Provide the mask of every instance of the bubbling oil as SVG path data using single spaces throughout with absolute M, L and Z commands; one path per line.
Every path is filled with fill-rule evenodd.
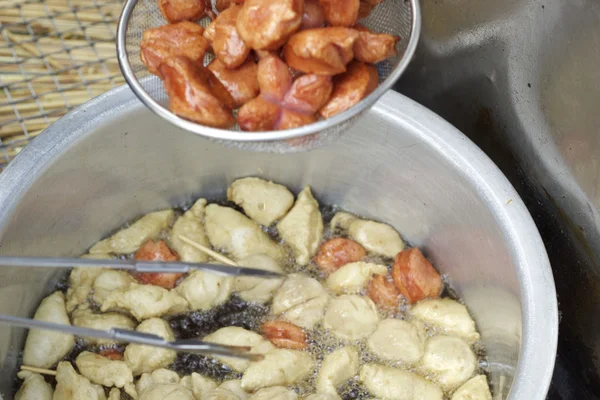
M 177 338 L 201 338 L 219 329 L 230 326 L 240 327 L 255 332 L 260 332 L 260 328 L 263 323 L 274 318 L 270 313 L 270 304 L 248 303 L 234 293 L 228 302 L 207 311 L 190 313 L 174 317 L 169 321 Z M 428 376 L 420 365 L 407 365 L 401 362 L 379 360 L 368 348 L 365 339 L 350 343 L 342 341 L 318 324 L 315 329 L 307 330 L 307 350 L 315 360 L 315 367 L 307 378 L 291 387 L 301 397 L 314 393 L 318 374 L 325 356 L 340 348 L 351 345 L 357 347 L 359 354 L 359 366 L 373 362 L 397 368 L 401 368 L 420 375 L 435 383 L 435 376 Z M 212 357 L 181 353 L 171 368 L 183 376 L 195 372 L 209 377 L 219 382 L 231 379 L 240 379 L 242 375 Z M 318 280 L 322 283 L 326 277 L 313 262 L 301 267 L 296 263 L 291 251 L 279 236 L 275 223 L 269 227 L 262 227 L 263 231 L 285 250 L 285 256 L 281 265 L 286 273 L 304 273 Z M 343 400 L 366 400 L 372 397 L 359 381 L 357 374 L 338 388 L 338 393 Z M 335 214 L 343 210 L 336 206 L 324 206 L 320 209 L 325 227 L 322 242 L 335 237 L 345 237 L 344 232 L 331 230 L 329 223 Z M 406 312 L 409 306 L 405 299 L 401 296 L 400 307 L 394 312 L 379 311 L 381 320 L 388 318 L 407 319 Z M 479 342 L 472 345 L 480 363 L 477 373 L 487 374 L 487 362 L 485 358 L 485 350 Z M 368 254 L 364 261 L 387 266 L 390 274 L 394 260 L 380 255 Z M 457 301 L 461 301 L 449 284 L 446 276 L 442 275 L 443 285 L 442 297 L 452 298 Z M 438 327 L 426 326 L 427 338 L 441 333 Z M 231 207 L 243 213 L 237 205 L 227 201 L 217 201 L 219 205 Z M 448 393 L 444 395 L 449 398 Z
M 207 311 L 195 311 L 171 317 L 168 321 L 177 339 L 192 339 L 201 338 L 222 328 L 234 326 L 257 332 L 263 323 L 274 318 L 270 313 L 270 303 L 262 304 L 244 301 L 235 292 L 227 302 Z M 367 347 L 365 339 L 350 343 L 341 341 L 329 331 L 318 325 L 313 329 L 307 331 L 307 350 L 315 360 L 315 367 L 307 378 L 291 387 L 301 397 L 314 393 L 319 370 L 325 356 L 342 347 L 352 345 L 359 350 L 359 366 L 373 362 L 407 370 L 421 375 L 435 383 L 435 377 L 426 375 L 420 365 L 405 365 L 401 362 L 383 361 L 374 356 Z M 241 379 L 242 374 L 211 357 L 196 354 L 178 353 L 176 360 L 169 368 L 183 376 L 195 372 L 220 382 L 232 379 Z M 322 283 L 326 277 L 312 262 L 305 266 L 300 266 L 296 263 L 291 251 L 279 236 L 274 223 L 271 227 L 262 227 L 272 240 L 282 246 L 286 254 L 281 265 L 286 273 L 304 273 L 318 280 Z M 364 400 L 373 398 L 360 383 L 357 375 L 338 387 L 338 393 L 343 400 Z M 322 242 L 334 237 L 344 237 L 344 233 L 338 230 L 332 231 L 329 223 L 335 214 L 341 210 L 336 206 L 322 206 L 321 212 L 325 228 Z M 407 319 L 406 313 L 408 305 L 401 296 L 400 307 L 394 312 L 380 312 L 380 319 L 390 318 Z M 487 374 L 487 365 L 485 349 L 477 342 L 473 347 L 480 363 L 478 373 Z M 79 340 L 73 350 L 66 358 L 72 361 L 84 350 L 93 351 L 102 350 L 95 346 L 86 345 L 84 341 Z M 387 266 L 390 274 L 394 259 L 369 254 L 364 261 Z M 442 296 L 461 301 L 448 283 L 447 277 L 443 276 L 444 287 Z M 217 204 L 233 208 L 243 213 L 241 209 L 232 202 L 217 200 Z M 441 333 L 436 327 L 426 326 L 428 337 Z M 57 288 L 66 292 L 69 283 L 65 280 L 60 282 Z M 186 211 L 191 205 L 187 205 L 175 210 L 177 217 Z M 160 233 L 159 239 L 169 240 L 169 229 Z M 213 249 L 226 255 L 223 249 Z M 131 259 L 133 254 L 120 257 Z M 123 393 L 122 398 L 129 399 L 128 395 Z M 98 306 L 92 303 L 95 310 Z M 446 399 L 450 395 L 445 393 Z

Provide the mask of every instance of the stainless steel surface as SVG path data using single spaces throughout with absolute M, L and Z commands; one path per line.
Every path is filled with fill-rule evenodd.
M 26 318 L 3 315 L 0 314 L 0 323 L 23 328 L 56 331 L 74 335 L 80 337 L 90 337 L 100 339 L 109 339 L 119 342 L 132 343 L 174 350 L 178 352 L 197 354 L 219 355 L 245 359 L 253 361 L 259 361 L 263 359 L 262 355 L 248 354 L 250 347 L 228 346 L 195 340 L 182 340 L 168 341 L 157 335 L 125 329 L 113 328 L 105 331 L 101 330 L 54 323 Z
M 449 124 L 423 107 L 396 93 L 388 92 L 367 115 L 333 146 L 309 152 L 289 154 L 246 152 L 222 146 L 193 135 L 186 135 L 146 110 L 126 87 L 99 97 L 57 123 L 35 141 L 0 175 L 0 253 L 75 257 L 115 228 L 144 212 L 189 202 L 199 194 L 208 198 L 224 198 L 227 185 L 235 178 L 256 174 L 287 185 L 296 192 L 308 183 L 322 204 L 335 204 L 366 217 L 384 220 L 394 225 L 413 245 L 421 246 L 472 310 L 487 350 L 491 381 L 500 399 L 543 400 L 552 374 L 557 336 L 557 310 L 553 279 L 543 244 L 528 212 L 510 183 L 481 151 Z M 28 317 L 61 274 L 57 271 L 43 270 L 34 275 L 8 268 L 0 269 L 0 313 Z M 20 329 L 0 329 L 0 393 L 10 393 L 18 355 L 24 336 Z
M 600 319 L 592 316 L 600 315 L 600 139 L 598 133 L 600 126 L 600 67 L 600 2 L 591 0 L 456 0 L 450 1 L 422 0 L 423 28 L 417 53 L 396 89 L 434 110 L 465 133 L 497 163 L 523 197 L 541 232 L 553 266 L 561 312 L 558 379 L 555 396 L 566 399 L 600 398 Z M 565 381 L 565 374 L 577 378 Z
M 238 128 L 230 130 L 207 127 L 181 118 L 170 112 L 167 105 L 168 99 L 160 79 L 149 73 L 140 59 L 140 41 L 145 30 L 166 24 L 154 0 L 127 0 L 117 27 L 117 52 L 120 67 L 127 82 L 142 102 L 158 115 L 172 124 L 190 132 L 206 137 L 219 140 L 223 143 L 248 150 L 276 152 L 296 152 L 323 146 L 334 141 L 347 129 L 387 91 L 388 91 L 402 74 L 413 56 L 419 37 L 421 22 L 419 0 L 386 0 L 374 9 L 367 19 L 361 20 L 361 24 L 378 32 L 400 35 L 401 39 L 397 45 L 398 55 L 377 65 L 381 83 L 376 90 L 352 108 L 331 118 L 301 127 L 283 131 L 261 132 L 240 132 Z M 212 56 L 208 55 L 205 61 L 210 61 Z
M 5 267 L 34 268 L 53 268 L 96 267 L 120 269 L 130 270 L 139 272 L 162 273 L 187 273 L 193 270 L 198 270 L 209 271 L 220 275 L 231 276 L 252 276 L 264 278 L 281 278 L 283 274 L 254 268 L 238 267 L 208 263 L 167 262 L 147 261 L 140 261 L 133 259 L 94 259 L 47 257 L 20 257 L 0 256 L 0 266 Z

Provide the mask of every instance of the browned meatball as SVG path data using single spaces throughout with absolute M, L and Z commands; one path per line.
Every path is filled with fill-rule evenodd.
M 298 350 L 304 350 L 307 346 L 307 336 L 303 329 L 293 324 L 279 320 L 267 321 L 261 326 L 261 330 L 266 338 L 277 347 Z
M 218 59 L 214 59 L 207 67 L 225 87 L 229 93 L 233 98 L 235 102 L 235 107 L 238 107 L 259 95 L 260 91 L 257 76 L 257 65 L 255 61 L 250 59 L 237 69 L 228 69 L 223 62 Z
M 135 252 L 134 257 L 137 260 L 152 261 L 175 261 L 179 260 L 179 256 L 169 248 L 165 241 L 161 240 L 157 241 L 149 240 Z M 150 284 L 168 289 L 173 289 L 176 285 L 177 280 L 184 275 L 181 273 L 163 273 L 141 272 L 133 272 L 132 274 L 137 281 L 144 284 Z
M 424 256 L 418 248 L 409 248 L 397 254 L 392 270 L 392 276 L 396 287 L 401 294 L 412 304 L 426 298 L 435 298 L 439 296 L 441 292 L 443 284 L 439 274 L 428 260 Z
M 159 75 L 159 65 L 169 57 L 176 56 L 184 56 L 194 61 L 201 62 L 210 44 L 203 36 L 204 29 L 201 26 L 191 22 L 184 21 L 176 24 L 170 24 L 155 28 L 149 29 L 145 31 L 140 45 L 141 49 L 141 59 L 151 73 Z
M 331 95 L 333 87 L 331 77 L 311 74 L 301 76 L 294 81 L 291 88 L 286 94 L 283 102 L 283 106 L 288 109 L 308 114 L 315 114 L 329 99 Z
M 319 0 L 304 0 L 304 10 L 302 22 L 301 29 L 310 29 L 324 27 L 325 25 L 325 17 Z
M 292 77 L 288 67 L 280 58 L 274 55 L 269 55 L 259 61 L 258 66 L 258 79 L 261 95 L 265 98 L 273 102 L 281 102 L 292 85 Z
M 169 58 L 161 64 L 159 70 L 164 80 L 164 86 L 169 98 L 169 107 L 172 112 L 184 118 L 209 126 L 221 128 L 227 128 L 235 125 L 235 119 L 232 112 L 234 101 L 225 88 L 213 74 L 199 63 L 195 63 L 186 57 L 178 56 Z
M 196 21 L 202 18 L 207 11 L 211 9 L 209 1 L 208 5 L 205 0 L 158 0 L 158 4 L 160 11 L 166 20 L 170 23 L 174 23 L 184 21 Z
M 245 0 L 240 13 L 238 17 L 236 26 L 241 37 L 247 45 L 256 50 L 275 50 L 282 46 L 286 42 L 290 35 L 297 31 L 300 27 L 302 21 L 304 9 L 304 0 Z
M 397 54 L 395 47 L 399 37 L 381 33 L 375 33 L 360 25 L 355 27 L 359 32 L 359 36 L 355 43 L 353 48 L 355 58 L 360 61 L 373 64 L 384 60 Z
M 378 86 L 378 73 L 374 66 L 357 61 L 354 61 L 348 65 L 347 72 L 334 78 L 334 88 L 330 99 L 319 112 L 323 118 L 328 118 L 349 109 L 371 93 Z
M 280 130 L 291 129 L 299 127 L 310 124 L 316 122 L 316 117 L 312 114 L 307 114 L 283 108 L 279 119 L 275 126 L 275 130 Z
M 331 26 L 351 27 L 355 25 L 359 14 L 360 0 L 320 0 L 320 1 L 325 19 L 329 24 Z
M 274 129 L 279 119 L 281 111 L 281 107 L 278 105 L 266 100 L 261 96 L 259 96 L 254 99 L 249 101 L 240 108 L 238 112 L 238 123 L 241 129 L 245 131 L 270 131 Z
M 354 43 L 358 37 L 358 31 L 349 28 L 337 27 L 327 27 L 314 29 L 305 30 L 293 35 L 283 49 L 283 55 L 288 65 L 292 68 L 307 73 L 322 75 L 335 75 L 346 71 L 346 66 L 353 58 L 353 47 Z
M 244 0 L 216 0 L 215 3 L 215 7 L 218 12 L 222 12 L 228 8 L 233 4 L 235 4 L 239 5 L 243 4 Z
M 321 245 L 317 254 L 314 258 L 314 261 L 321 271 L 329 274 L 334 272 L 346 264 L 363 260 L 366 256 L 366 249 L 357 242 L 350 239 L 337 237 L 328 240 Z
M 332 90 L 332 85 L 330 76 L 306 75 L 301 76 L 292 83 L 292 76 L 287 65 L 278 57 L 274 55 L 267 55 L 258 62 L 258 81 L 260 89 L 260 95 L 242 106 L 238 113 L 238 123 L 243 130 L 252 131 L 260 131 L 290 129 L 316 122 L 315 112 L 328 100 Z
M 358 15 L 358 19 L 362 19 L 368 17 L 371 13 L 373 9 L 383 1 L 384 0 L 360 0 L 359 10 Z
M 241 7 L 237 5 L 233 5 L 218 15 L 218 17 L 209 25 L 204 33 L 204 37 L 211 41 L 213 50 L 217 58 L 221 60 L 228 68 L 236 68 L 242 65 L 246 60 L 251 50 L 244 42 L 240 36 L 236 27 L 236 21 L 240 12 Z
M 394 311 L 397 307 L 399 303 L 399 293 L 394 283 L 388 281 L 386 277 L 382 275 L 376 275 L 371 279 L 367 290 L 367 294 L 372 301 L 377 305 L 379 309 L 386 311 Z

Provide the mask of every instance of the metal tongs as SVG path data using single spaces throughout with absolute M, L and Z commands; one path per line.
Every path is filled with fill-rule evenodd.
M 97 259 L 75 258 L 31 257 L 20 257 L 0 256 L 0 266 L 5 267 L 66 268 L 80 267 L 121 269 L 139 272 L 158 273 L 187 273 L 193 270 L 200 270 L 228 276 L 250 276 L 264 278 L 280 278 L 285 275 L 279 273 L 260 269 L 219 264 L 203 263 L 172 262 L 150 261 L 142 261 L 131 259 Z
M 236 346 L 228 346 L 196 340 L 182 340 L 168 341 L 157 335 L 139 332 L 131 330 L 112 328 L 107 331 L 60 324 L 0 314 L 0 323 L 26 328 L 41 329 L 56 331 L 83 337 L 91 337 L 145 345 L 170 349 L 180 352 L 199 354 L 210 354 L 240 358 L 257 361 L 263 358 L 260 354 L 249 354 L 250 347 Z M 119 269 L 150 273 L 186 273 L 192 270 L 200 270 L 228 276 L 249 276 L 263 278 L 282 278 L 283 274 L 259 269 L 227 265 L 203 263 L 165 262 L 107 259 L 54 258 L 38 257 L 0 257 L 0 266 L 11 267 L 67 268 L 76 267 L 97 267 Z
M 219 355 L 246 359 L 252 361 L 260 361 L 263 357 L 258 354 L 249 354 L 251 347 L 239 346 L 229 346 L 195 340 L 182 340 L 168 341 L 157 335 L 134 331 L 125 329 L 113 328 L 106 331 L 102 330 L 78 327 L 24 318 L 5 315 L 0 315 L 0 323 L 3 323 L 24 328 L 31 328 L 56 331 L 81 337 L 91 337 L 99 339 L 108 339 L 120 342 L 125 342 L 164 348 L 186 353 Z

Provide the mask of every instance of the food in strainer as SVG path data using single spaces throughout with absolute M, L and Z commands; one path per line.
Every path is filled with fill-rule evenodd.
M 377 87 L 379 80 L 376 64 L 396 55 L 398 37 L 385 33 L 372 32 L 357 22 L 367 16 L 380 1 L 335 0 L 218 0 L 215 5 L 218 15 L 210 22 L 205 30 L 197 23 L 202 18 L 213 15 L 210 5 L 203 0 L 159 0 L 159 7 L 168 24 L 145 31 L 140 46 L 141 59 L 151 73 L 161 77 L 168 96 L 170 110 L 179 116 L 210 127 L 231 128 L 236 124 L 244 131 L 269 131 L 295 128 L 334 116 L 356 105 Z

